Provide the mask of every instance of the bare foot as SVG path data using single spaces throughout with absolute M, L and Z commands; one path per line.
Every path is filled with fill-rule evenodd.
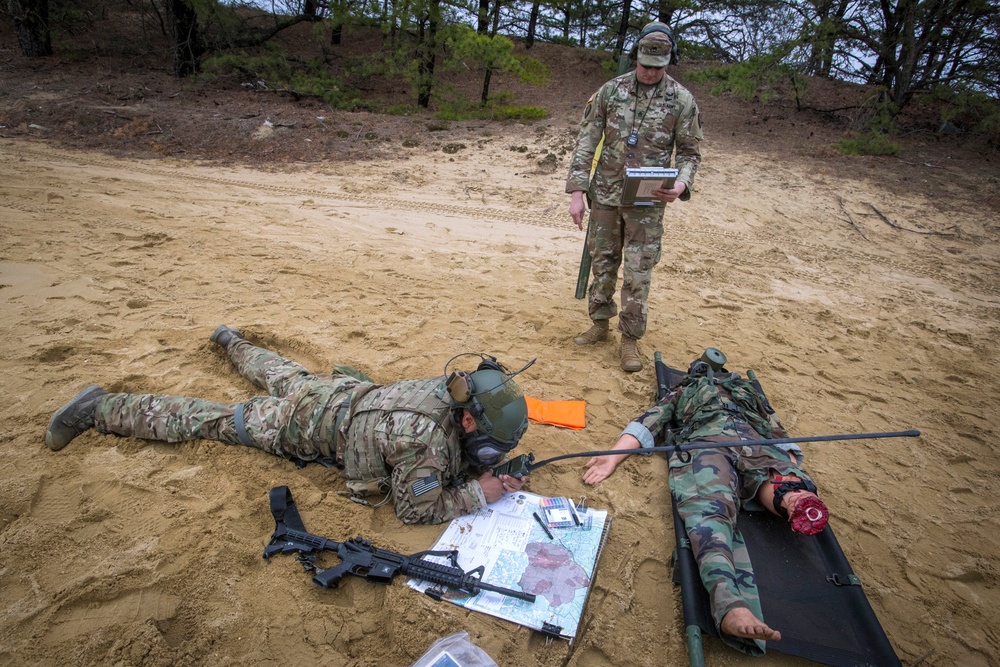
M 781 639 L 781 633 L 772 629 L 762 621 L 755 617 L 748 608 L 738 607 L 725 614 L 721 624 L 721 631 L 728 635 L 749 639 L 757 639 L 767 641 L 777 641 Z

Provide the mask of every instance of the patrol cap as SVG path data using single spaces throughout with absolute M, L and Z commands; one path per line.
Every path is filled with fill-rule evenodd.
M 642 66 L 659 68 L 669 65 L 674 46 L 672 37 L 673 33 L 667 25 L 661 22 L 651 22 L 645 26 L 641 32 L 637 47 L 637 60 Z

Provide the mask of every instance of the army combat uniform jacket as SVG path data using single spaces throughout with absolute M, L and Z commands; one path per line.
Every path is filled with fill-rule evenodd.
M 700 145 L 702 132 L 698 107 L 690 92 L 666 74 L 654 87 L 641 86 L 633 71 L 606 82 L 587 102 L 566 184 L 566 192 L 588 191 L 593 202 L 609 206 L 620 206 L 626 167 L 670 167 L 672 154 L 676 151 L 675 166 L 679 171 L 677 179 L 687 186 L 681 200 L 690 199 L 694 177 L 701 160 Z M 590 179 L 594 157 L 603 137 L 604 142 L 592 183 Z M 626 144 L 629 134 L 636 134 L 639 140 L 633 148 Z
M 254 447 L 293 460 L 318 461 L 339 466 L 350 490 L 375 501 L 392 498 L 398 518 L 407 523 L 437 523 L 477 511 L 487 503 L 478 480 L 464 481 L 464 474 L 480 472 L 467 469 L 462 457 L 461 426 L 452 416 L 453 406 L 442 377 L 380 385 L 346 374 L 312 374 L 301 365 L 235 337 L 226 350 L 239 372 L 271 394 L 235 404 L 221 404 L 194 398 L 156 395 L 107 394 L 96 404 L 95 427 L 102 432 L 170 442 L 199 438 Z
M 801 450 L 794 444 L 693 450 L 689 460 L 672 453 L 670 460 L 670 488 L 676 508 L 685 525 L 702 581 L 708 591 L 712 613 L 717 626 L 728 612 L 737 607 L 747 607 L 759 618 L 763 618 L 749 554 L 736 522 L 740 508 L 761 509 L 754 499 L 761 484 L 768 479 L 771 469 L 780 475 L 795 475 L 806 481 L 811 479 L 787 453 L 795 453 L 797 461 L 801 461 Z M 735 373 L 717 372 L 711 375 L 689 375 L 666 396 L 627 426 L 624 432 L 637 438 L 643 447 L 650 447 L 670 429 L 670 444 L 683 444 L 696 440 L 704 442 L 725 442 L 786 437 L 786 433 L 776 416 L 752 384 Z M 723 636 L 724 642 L 752 656 L 764 654 L 763 642 Z

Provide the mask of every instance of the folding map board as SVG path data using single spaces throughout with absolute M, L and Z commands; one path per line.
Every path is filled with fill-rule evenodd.
M 458 550 L 458 566 L 467 571 L 484 565 L 483 582 L 536 594 L 536 601 L 532 603 L 489 591 L 482 591 L 475 596 L 445 591 L 442 598 L 467 609 L 492 615 L 545 633 L 572 641 L 576 636 L 602 550 L 610 530 L 611 518 L 607 511 L 575 505 L 579 525 L 547 528 L 551 539 L 534 515 L 542 516 L 544 497 L 522 491 L 508 494 L 474 514 L 455 518 L 433 546 L 433 550 Z M 422 593 L 432 585 L 411 579 L 409 585 Z

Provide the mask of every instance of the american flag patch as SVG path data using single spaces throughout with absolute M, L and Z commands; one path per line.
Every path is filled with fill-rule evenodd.
M 433 474 L 425 478 L 415 481 L 411 486 L 412 496 L 417 497 L 440 487 L 440 482 L 437 476 Z

